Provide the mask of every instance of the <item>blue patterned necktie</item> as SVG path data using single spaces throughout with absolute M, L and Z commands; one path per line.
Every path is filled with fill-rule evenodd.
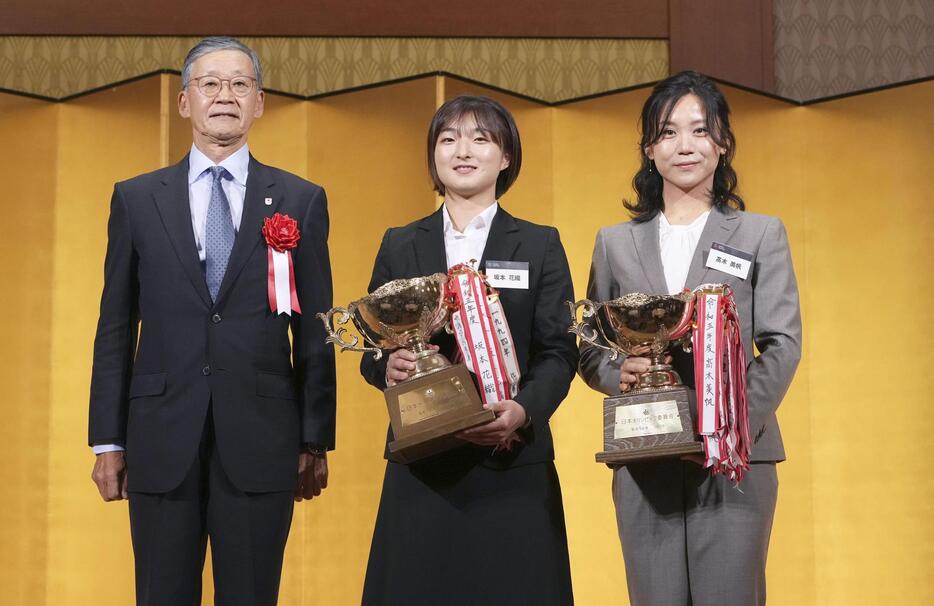
M 235 239 L 235 235 L 229 203 L 222 186 L 222 180 L 233 178 L 225 168 L 218 166 L 214 166 L 208 169 L 211 173 L 213 178 L 211 197 L 208 208 L 205 229 L 205 258 L 206 262 L 205 277 L 212 301 L 216 300 L 227 266 L 229 258 Z

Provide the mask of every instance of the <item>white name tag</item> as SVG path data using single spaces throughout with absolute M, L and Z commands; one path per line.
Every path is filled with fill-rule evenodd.
M 624 405 L 616 407 L 614 434 L 615 439 L 682 432 L 682 425 L 676 400 L 670 400 L 640 405 Z
M 718 270 L 737 277 L 744 280 L 747 278 L 752 262 L 753 258 L 751 254 L 741 250 L 733 248 L 717 242 L 713 242 L 707 258 L 706 267 Z
M 489 260 L 485 264 L 485 272 L 488 284 L 493 287 L 499 289 L 529 289 L 529 266 L 528 262 L 500 261 Z

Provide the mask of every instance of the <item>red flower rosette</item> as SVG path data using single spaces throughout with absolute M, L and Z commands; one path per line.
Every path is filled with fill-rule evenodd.
M 268 246 L 279 252 L 285 252 L 295 248 L 301 236 L 296 220 L 284 214 L 276 213 L 272 217 L 264 218 L 264 224 L 262 229 L 262 233 L 266 241 Z
M 276 213 L 265 219 L 261 230 L 267 244 L 268 272 L 267 288 L 270 308 L 273 313 L 291 315 L 292 310 L 300 314 L 301 310 L 298 300 L 295 282 L 293 258 L 290 251 L 296 247 L 301 235 L 296 220 L 284 214 Z

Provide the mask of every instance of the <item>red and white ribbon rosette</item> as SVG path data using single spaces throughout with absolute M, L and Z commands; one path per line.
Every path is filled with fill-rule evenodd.
M 268 279 L 267 286 L 270 308 L 273 313 L 291 315 L 292 311 L 301 314 L 296 289 L 293 260 L 290 251 L 296 247 L 301 235 L 295 219 L 283 214 L 276 213 L 271 217 L 265 218 L 262 233 L 266 240 L 268 252 Z
M 694 290 L 696 321 L 693 334 L 695 381 L 697 401 L 697 429 L 703 440 L 705 451 L 705 465 L 714 475 L 723 474 L 736 483 L 740 482 L 749 466 L 751 444 L 748 426 L 748 406 L 746 398 L 746 356 L 742 343 L 740 326 L 731 289 L 721 285 L 703 285 Z
M 498 402 L 514 398 L 517 393 L 521 376 L 510 330 L 500 302 L 498 292 L 487 284 L 482 274 L 465 264 L 459 264 L 449 269 L 448 294 L 452 310 L 451 321 L 455 337 L 465 364 L 477 378 L 480 385 L 480 394 L 484 403 Z

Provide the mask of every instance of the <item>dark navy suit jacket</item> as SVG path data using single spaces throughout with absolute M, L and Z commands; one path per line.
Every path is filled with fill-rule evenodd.
M 188 157 L 178 164 L 116 184 L 112 198 L 100 315 L 95 342 L 90 402 L 89 444 L 116 443 L 126 446 L 129 490 L 144 492 L 168 492 L 180 484 L 196 457 L 208 409 L 212 410 L 216 445 L 227 474 L 240 490 L 254 492 L 291 490 L 296 483 L 298 454 L 303 441 L 333 448 L 336 398 L 334 351 L 316 314 L 332 307 L 332 287 L 327 244 L 328 216 L 324 189 L 286 172 L 261 164 L 251 157 L 241 223 L 216 302 L 211 301 L 197 253 L 189 208 Z M 269 308 L 267 289 L 267 247 L 261 234 L 264 218 L 278 212 L 296 219 L 302 236 L 292 254 L 301 315 L 274 315 Z

